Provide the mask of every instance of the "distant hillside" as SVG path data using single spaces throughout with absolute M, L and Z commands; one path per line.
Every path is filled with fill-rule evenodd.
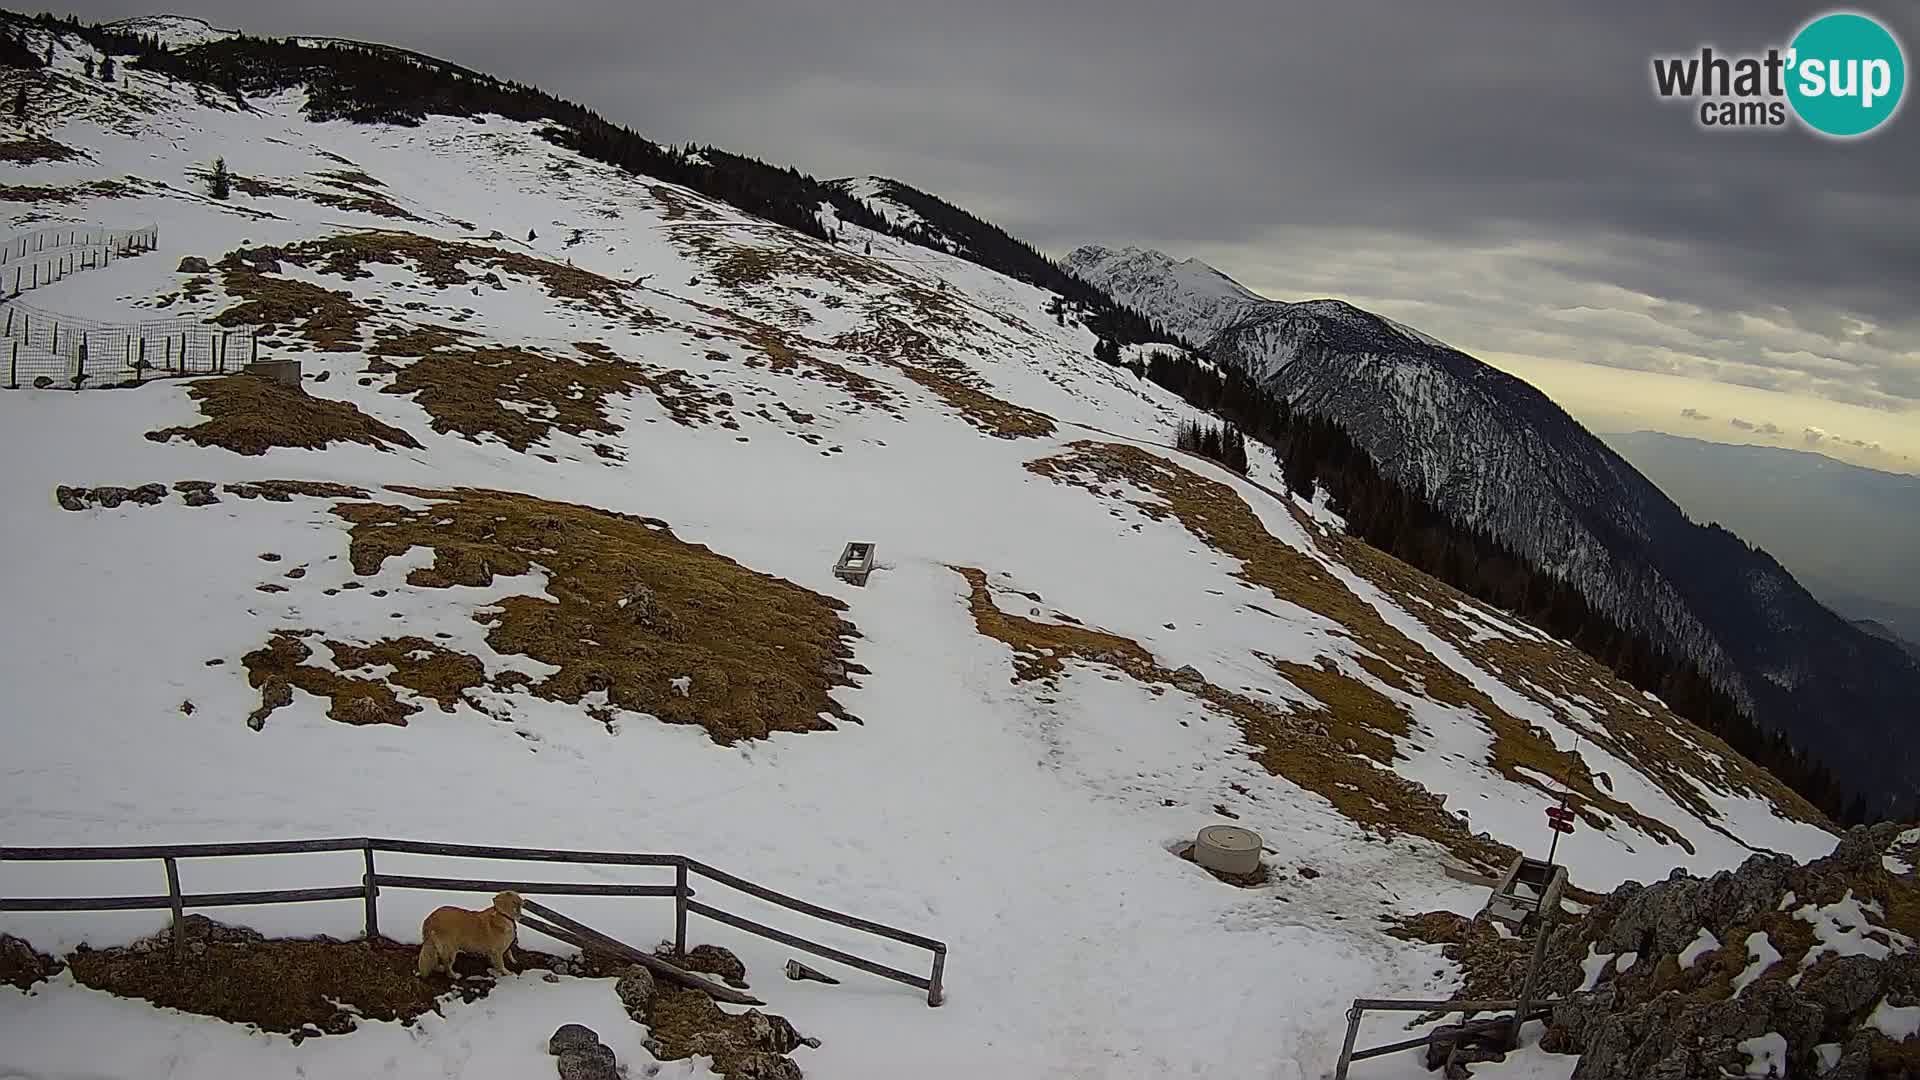
M 1393 480 L 1425 497 L 1457 526 L 1492 539 L 1576 590 L 1587 604 L 1669 655 L 1686 657 L 1755 720 L 1830 768 L 1843 785 L 1882 812 L 1904 811 L 1920 791 L 1920 749 L 1906 738 L 1920 690 L 1920 667 L 1910 655 L 1834 616 L 1767 553 L 1724 529 L 1695 524 L 1659 489 L 1536 388 L 1411 328 L 1334 299 L 1290 303 L 1262 298 L 1195 260 L 1177 260 L 1161 252 L 1088 246 L 1070 255 L 1067 267 L 1175 331 L 1196 338 L 1214 359 L 1237 367 L 1286 400 L 1295 412 L 1334 420 Z
M 1767 446 L 1725 444 L 1648 431 L 1601 436 L 1670 496 L 1696 521 L 1716 521 L 1770 551 L 1825 603 L 1848 618 L 1882 621 L 1909 640 L 1920 639 L 1920 477 L 1855 466 L 1814 452 Z

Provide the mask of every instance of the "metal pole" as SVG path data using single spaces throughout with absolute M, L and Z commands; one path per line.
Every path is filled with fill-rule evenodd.
M 18 361 L 19 342 L 15 340 L 12 344 L 9 372 L 9 378 L 8 389 L 18 389 L 17 361 Z
M 176 862 L 173 857 L 164 857 L 164 863 L 167 877 L 173 920 L 173 940 L 176 963 L 185 959 L 185 948 L 183 902 Z
M 379 891 L 376 878 L 373 847 L 370 841 L 362 847 L 365 869 L 363 884 L 365 899 L 365 916 L 366 938 L 370 941 L 378 937 L 377 897 Z
M 683 957 L 687 954 L 686 931 L 688 892 L 688 874 L 686 862 L 683 857 L 676 863 L 676 927 L 675 931 L 676 955 Z
M 945 949 L 935 951 L 934 955 L 927 1001 L 930 1007 L 939 1007 L 943 1002 L 943 975 L 946 956 Z
M 1348 1025 L 1343 1047 L 1334 1072 L 1334 1080 L 1347 1080 L 1348 1073 L 1355 1044 L 1362 1011 L 1357 1004 L 1348 1010 Z

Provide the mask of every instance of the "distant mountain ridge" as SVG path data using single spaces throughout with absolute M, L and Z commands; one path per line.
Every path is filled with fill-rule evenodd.
M 1920 640 L 1920 476 L 1861 467 L 1812 451 L 1772 446 L 1719 443 L 1668 433 L 1642 431 L 1602 437 L 1699 521 L 1716 521 L 1768 549 L 1818 598 L 1849 620 L 1870 619 L 1886 625 L 1908 640 Z
M 1860 630 L 1823 606 L 1770 556 L 1723 529 L 1695 524 L 1656 486 L 1532 386 L 1412 329 L 1335 299 L 1288 303 L 1261 298 L 1208 265 L 1155 251 L 1086 246 L 1071 253 L 1066 267 L 1277 392 L 1299 413 L 1335 418 L 1386 473 L 1468 528 L 1485 532 L 1580 591 L 1596 609 L 1668 650 L 1688 657 L 1767 728 L 1786 735 L 1879 809 L 1906 811 L 1920 788 L 1920 760 L 1908 736 L 1920 692 L 1920 664 L 1895 645 Z

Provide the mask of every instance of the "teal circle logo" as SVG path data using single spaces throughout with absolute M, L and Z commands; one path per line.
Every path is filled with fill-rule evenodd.
M 1850 12 L 1835 12 L 1813 19 L 1798 32 L 1790 44 L 1787 96 L 1800 120 L 1819 133 L 1839 139 L 1865 135 L 1886 123 L 1899 108 L 1905 89 L 1905 56 L 1897 39 L 1882 24 L 1867 16 Z

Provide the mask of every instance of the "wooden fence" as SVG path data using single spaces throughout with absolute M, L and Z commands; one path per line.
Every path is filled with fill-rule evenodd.
M 378 898 L 383 888 L 488 893 L 509 890 L 532 895 L 571 895 L 672 898 L 675 905 L 675 946 L 685 954 L 687 917 L 697 915 L 926 992 L 929 1006 L 941 1005 L 946 945 L 939 941 L 794 898 L 681 855 L 517 848 L 370 838 L 116 847 L 0 847 L 0 861 L 47 862 L 158 860 L 163 864 L 168 889 L 165 894 L 97 897 L 0 897 L 0 912 L 171 910 L 176 948 L 185 943 L 180 925 L 188 909 L 360 899 L 364 902 L 366 936 L 379 935 Z M 361 851 L 365 867 L 359 884 L 351 886 L 210 893 L 184 893 L 179 882 L 178 860 L 345 851 Z M 931 952 L 930 975 L 917 975 L 770 927 L 695 899 L 690 880 L 694 875 L 801 914 Z M 673 868 L 673 885 L 587 882 L 533 882 L 513 880 L 430 877 L 379 873 L 374 859 L 377 852 L 495 860 Z

